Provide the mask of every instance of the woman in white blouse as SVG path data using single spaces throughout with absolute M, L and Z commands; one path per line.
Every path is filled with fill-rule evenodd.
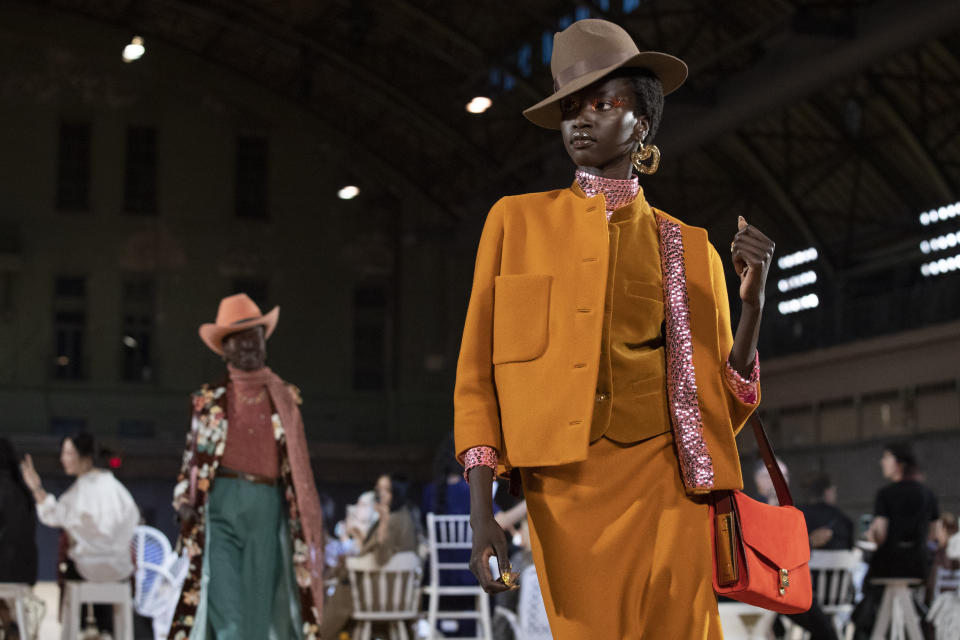
M 21 465 L 22 475 L 36 502 L 39 521 L 46 526 L 63 529 L 69 539 L 68 566 L 59 568 L 66 579 L 81 579 L 97 582 L 128 580 L 134 569 L 131 557 L 130 544 L 139 521 L 139 511 L 130 493 L 109 471 L 96 468 L 94 464 L 94 437 L 83 431 L 62 440 L 60 461 L 66 474 L 78 478 L 58 499 L 43 489 L 41 480 L 28 453 Z

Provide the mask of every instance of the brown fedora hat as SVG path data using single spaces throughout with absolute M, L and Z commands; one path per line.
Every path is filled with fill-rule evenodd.
M 681 60 L 668 54 L 651 51 L 641 52 L 627 31 L 612 22 L 600 19 L 585 19 L 575 22 L 564 30 L 555 34 L 551 62 L 551 70 L 554 80 L 554 94 L 523 112 L 524 116 L 536 125 L 550 129 L 559 129 L 561 121 L 560 100 L 599 80 L 616 69 L 623 68 L 647 69 L 656 75 L 662 84 L 664 96 L 682 86 L 688 72 L 686 64 Z
M 223 352 L 222 342 L 227 335 L 261 325 L 265 327 L 265 338 L 269 338 L 276 328 L 279 314 L 279 306 L 274 307 L 269 313 L 263 314 L 258 306 L 244 292 L 223 298 L 220 303 L 215 323 L 207 323 L 200 326 L 199 335 L 206 345 L 216 353 L 222 356 Z

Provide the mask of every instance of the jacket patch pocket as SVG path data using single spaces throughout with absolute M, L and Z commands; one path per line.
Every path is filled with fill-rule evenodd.
M 662 285 L 652 284 L 635 280 L 628 280 L 626 283 L 626 293 L 628 296 L 652 299 L 662 303 L 663 297 Z
M 547 348 L 549 332 L 549 304 L 552 276 L 534 274 L 496 276 L 494 290 L 493 346 L 492 364 L 496 365 L 512 362 L 523 362 L 533 360 L 543 355 Z
M 667 396 L 666 382 L 662 374 L 641 380 L 631 382 L 631 390 L 634 394 L 632 400 L 636 407 L 639 414 L 645 416 L 645 422 L 648 435 L 656 435 L 670 430 L 671 426 Z

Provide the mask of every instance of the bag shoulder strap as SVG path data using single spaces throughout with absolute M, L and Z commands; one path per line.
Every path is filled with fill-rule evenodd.
M 772 447 L 768 439 L 761 420 L 754 412 L 748 420 L 752 428 L 758 444 L 759 451 L 776 492 L 780 506 L 793 506 L 793 500 L 788 485 L 778 464 Z

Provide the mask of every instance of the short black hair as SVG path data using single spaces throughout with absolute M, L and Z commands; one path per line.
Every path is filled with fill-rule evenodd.
M 79 456 L 93 459 L 96 457 L 95 450 L 95 444 L 94 437 L 88 432 L 84 430 L 74 432 L 70 435 L 63 438 L 61 442 L 61 447 L 67 440 L 71 441 Z
M 649 70 L 633 68 L 620 68 L 607 76 L 612 78 L 619 77 L 627 78 L 632 82 L 637 100 L 635 111 L 637 116 L 646 116 L 649 121 L 649 129 L 644 143 L 651 143 L 659 128 L 663 110 L 664 98 L 662 83 L 656 75 Z
M 825 492 L 829 489 L 834 486 L 832 480 L 828 474 L 820 472 L 812 475 L 804 482 L 804 487 L 808 495 L 808 499 L 815 502 L 821 501 Z
M 409 505 L 411 486 L 410 479 L 405 475 L 397 472 L 393 472 L 385 475 L 390 479 L 392 499 L 391 500 L 390 511 L 395 512 Z
M 903 466 L 903 475 L 908 478 L 914 475 L 917 470 L 917 460 L 912 447 L 907 441 L 895 441 L 887 443 L 884 447 L 884 450 L 889 452 L 893 455 L 897 462 Z

